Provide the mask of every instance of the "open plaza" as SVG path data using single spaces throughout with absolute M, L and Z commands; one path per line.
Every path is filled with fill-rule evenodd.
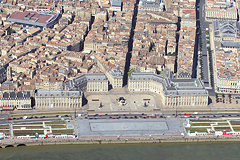
M 160 135 L 180 135 L 185 132 L 184 131 L 183 123 L 178 119 L 176 118 L 170 118 L 166 119 L 137 119 L 126 120 L 122 119 L 114 120 L 79 120 L 75 122 L 75 133 L 79 136 L 120 136 L 139 136 Z
M 94 94 L 87 96 L 88 102 L 88 111 L 106 112 L 109 111 L 121 112 L 128 111 L 128 112 L 135 111 L 142 112 L 149 111 L 160 110 L 160 106 L 156 104 L 156 96 L 149 94 L 109 94 L 103 95 L 97 94 L 99 95 L 92 95 Z

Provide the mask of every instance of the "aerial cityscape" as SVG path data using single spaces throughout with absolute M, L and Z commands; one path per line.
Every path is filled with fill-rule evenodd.
M 226 141 L 239 141 L 240 129 L 240 26 L 239 18 L 240 6 L 240 0 L 0 0 L 0 140 L 0 148 L 45 144 L 72 143 L 81 144 L 122 143 L 155 142 L 192 142 L 217 140 Z

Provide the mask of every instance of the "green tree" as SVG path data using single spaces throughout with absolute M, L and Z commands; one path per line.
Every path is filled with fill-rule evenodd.
M 130 69 L 128 73 L 128 77 L 129 76 L 134 72 L 136 71 L 134 69 Z
M 9 36 L 10 35 L 13 33 L 16 33 L 16 31 L 11 28 L 8 28 L 7 32 Z

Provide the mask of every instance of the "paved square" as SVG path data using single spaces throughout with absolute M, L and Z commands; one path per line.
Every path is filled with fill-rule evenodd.
M 102 122 L 98 123 L 94 122 L 90 122 L 90 125 L 91 131 L 95 132 L 96 131 L 137 131 L 141 130 L 143 131 L 147 131 L 152 130 L 150 131 L 159 130 L 168 130 L 168 128 L 166 124 L 166 122 L 158 122 L 150 121 L 148 122 L 140 122 L 142 123 L 136 122 L 130 122 L 126 123 L 118 122 L 112 122 L 106 123 Z
M 153 95 L 143 94 L 119 94 L 117 95 L 111 94 L 109 95 L 90 95 L 87 97 L 88 101 L 89 110 L 100 111 L 98 112 L 113 111 L 140 111 L 138 112 L 152 111 L 155 109 L 159 109 L 156 104 L 155 98 Z M 118 100 L 120 97 L 124 97 L 126 100 L 126 105 L 123 105 L 123 106 L 119 104 Z M 100 103 L 103 106 L 101 107 L 100 108 Z
M 81 119 L 75 122 L 75 133 L 77 133 L 79 137 L 80 136 L 113 136 L 134 135 L 162 135 L 160 134 L 169 135 L 179 135 L 182 133 L 184 133 L 184 129 L 183 124 L 179 119 L 175 118 L 169 118 L 165 119 L 161 118 L 163 119 L 109 119 L 87 120 Z

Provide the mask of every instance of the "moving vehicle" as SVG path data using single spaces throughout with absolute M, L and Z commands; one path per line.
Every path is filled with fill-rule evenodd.
M 27 119 L 29 117 L 27 116 L 23 116 L 23 119 Z

